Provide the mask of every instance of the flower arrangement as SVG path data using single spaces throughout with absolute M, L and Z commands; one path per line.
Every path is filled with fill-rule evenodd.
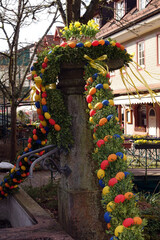
M 91 20 L 89 20 L 87 24 L 81 24 L 81 23 L 77 21 L 73 23 L 72 21 L 69 26 L 70 27 L 65 26 L 62 31 L 61 29 L 62 35 L 66 40 L 75 39 L 79 41 L 80 41 L 86 38 L 91 39 L 95 38 L 96 33 L 100 32 L 99 31 L 99 28 L 98 23 L 97 25 L 93 19 Z

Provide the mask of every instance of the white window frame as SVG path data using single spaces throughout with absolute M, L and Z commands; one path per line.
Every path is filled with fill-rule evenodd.
M 145 9 L 145 8 L 150 1 L 151 0 L 139 0 L 139 10 L 141 10 Z
M 137 43 L 137 53 L 138 63 L 143 69 L 145 66 L 145 53 L 144 55 L 145 51 L 144 46 L 144 41 L 141 41 Z
M 160 34 L 158 34 L 157 37 L 157 62 L 159 66 L 160 64 Z
M 124 0 L 122 0 L 115 3 L 115 16 L 116 20 L 121 20 L 125 14 L 125 4 Z

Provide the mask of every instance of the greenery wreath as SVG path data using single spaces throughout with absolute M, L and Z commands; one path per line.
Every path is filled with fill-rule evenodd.
M 110 89 L 109 74 L 107 70 L 108 66 L 112 70 L 118 68 L 116 65 L 109 66 L 109 61 L 122 60 L 124 65 L 128 65 L 133 60 L 122 45 L 111 40 L 96 40 L 76 43 L 75 41 L 65 42 L 58 46 L 46 49 L 38 57 L 38 61 L 34 63 L 31 69 L 35 84 L 35 104 L 37 108 L 37 112 L 40 122 L 39 127 L 33 130 L 33 134 L 28 140 L 27 146 L 18 158 L 24 154 L 39 148 L 49 143 L 53 144 L 68 151 L 73 143 L 72 135 L 70 130 L 71 126 L 71 118 L 68 114 L 64 102 L 63 97 L 59 89 L 56 89 L 57 77 L 60 71 L 61 66 L 64 62 L 85 64 L 85 72 L 84 79 L 86 80 L 85 91 L 86 100 L 88 104 L 89 122 L 90 126 L 93 131 L 93 140 L 95 147 L 93 154 L 93 160 L 97 162 L 97 176 L 99 180 L 99 184 L 102 188 L 102 205 L 105 211 L 104 218 L 107 225 L 107 233 L 113 234 L 110 240 L 120 239 L 121 240 L 144 240 L 142 235 L 143 227 L 146 223 L 139 216 L 139 212 L 136 203 L 137 199 L 133 192 L 132 176 L 127 171 L 126 157 L 122 146 L 123 140 L 121 131 L 114 104 L 112 90 Z M 32 163 L 27 157 L 23 157 L 19 164 L 19 171 L 15 167 L 10 170 L 9 174 L 5 176 L 0 186 L 0 199 L 4 198 L 15 191 L 20 183 L 29 175 L 29 168 Z M 43 155 L 44 151 L 36 154 Z

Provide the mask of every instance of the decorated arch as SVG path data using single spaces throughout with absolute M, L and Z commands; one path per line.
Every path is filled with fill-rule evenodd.
M 127 170 L 127 158 L 124 152 L 123 145 L 123 138 L 117 113 L 114 103 L 114 98 L 110 84 L 110 71 L 127 66 L 132 62 L 132 57 L 121 44 L 111 40 L 88 40 L 82 38 L 78 41 L 72 40 L 65 42 L 58 46 L 48 48 L 38 55 L 38 59 L 31 68 L 33 79 L 35 83 L 33 88 L 35 92 L 35 104 L 40 122 L 39 127 L 34 129 L 32 135 L 28 140 L 28 144 L 20 156 L 26 153 L 40 148 L 48 144 L 53 144 L 64 151 L 68 153 L 74 144 L 74 140 L 72 136 L 71 125 L 72 120 L 67 111 L 66 103 L 59 87 L 59 75 L 61 68 L 64 64 L 74 64 L 81 65 L 84 72 L 82 82 L 82 86 L 84 86 L 84 97 L 86 101 L 89 122 L 87 126 L 91 129 L 93 136 L 93 146 L 92 159 L 95 163 L 96 167 L 97 182 L 102 192 L 101 204 L 104 209 L 104 220 L 106 233 L 111 235 L 110 240 L 143 240 L 143 227 L 146 221 L 141 218 L 138 207 L 136 206 L 137 198 L 133 191 L 132 175 Z M 29 174 L 29 168 L 32 163 L 26 156 L 19 163 L 19 169 L 13 168 L 10 172 L 3 180 L 0 186 L 0 198 L 2 199 L 6 197 L 17 189 L 19 184 L 24 181 Z M 43 155 L 45 151 L 40 151 L 39 156 Z

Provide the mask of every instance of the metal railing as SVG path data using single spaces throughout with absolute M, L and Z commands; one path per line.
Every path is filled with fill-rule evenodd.
M 20 157 L 18 159 L 16 163 L 16 168 L 18 171 L 20 162 L 23 158 L 27 157 L 27 161 L 30 166 L 29 171 L 29 177 L 33 177 L 33 170 L 36 164 L 39 163 L 40 163 L 41 167 L 46 170 L 50 170 L 52 173 L 53 178 L 55 178 L 58 173 L 63 174 L 67 177 L 71 174 L 71 169 L 66 165 L 62 167 L 60 164 L 60 156 L 61 150 L 54 145 L 49 145 L 44 147 L 43 147 L 24 154 Z M 40 156 L 36 154 L 43 151 L 45 151 L 45 153 L 41 156 Z M 53 175 L 54 172 L 54 177 Z

